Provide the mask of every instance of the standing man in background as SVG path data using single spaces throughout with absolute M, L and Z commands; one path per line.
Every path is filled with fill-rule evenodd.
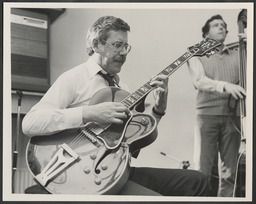
M 39 135 L 48 135 L 46 139 L 52 134 L 66 129 L 79 127 L 84 125 L 89 122 L 95 122 L 101 124 L 122 124 L 124 119 L 129 115 L 129 109 L 123 104 L 119 102 L 105 102 L 94 105 L 89 105 L 91 99 L 96 92 L 104 88 L 117 85 L 123 87 L 119 82 L 119 78 L 117 74 L 121 71 L 121 67 L 125 62 L 131 47 L 128 43 L 128 31 L 130 31 L 129 25 L 121 19 L 111 16 L 105 16 L 100 18 L 92 25 L 87 34 L 87 51 L 89 55 L 88 61 L 62 74 L 51 87 L 44 96 L 39 103 L 32 108 L 25 117 L 23 121 L 23 132 L 27 135 L 31 137 Z M 127 184 L 120 190 L 119 194 L 124 195 L 154 195 L 177 196 L 206 196 L 208 188 L 205 178 L 201 173 L 192 170 L 174 169 L 168 169 L 141 167 L 132 167 Z M 155 86 L 155 102 L 151 114 L 155 117 L 158 123 L 165 112 L 167 106 L 168 84 L 168 77 L 165 75 L 159 75 L 151 80 L 151 86 Z M 32 192 L 36 193 L 45 193 L 40 189 Z
M 218 192 L 218 196 L 223 197 L 230 197 L 233 195 L 236 166 L 239 152 L 240 142 L 240 134 L 232 124 L 232 120 L 236 122 L 238 124 L 240 124 L 239 112 L 235 116 L 230 116 L 228 104 L 229 95 L 231 95 L 233 99 L 237 100 L 245 97 L 245 91 L 241 86 L 237 85 L 239 81 L 239 59 L 238 52 L 227 48 L 224 44 L 225 39 L 227 35 L 227 25 L 220 15 L 214 15 L 205 24 L 202 29 L 203 37 L 208 37 L 216 40 L 222 43 L 219 52 L 209 58 L 205 57 L 199 58 L 195 57 L 189 60 L 188 64 L 193 83 L 198 92 L 196 101 L 197 109 L 197 117 L 195 131 L 195 148 L 194 157 L 196 170 L 197 169 L 208 177 L 209 188 L 210 186 L 210 182 L 211 172 L 216 152 L 219 152 L 221 161 L 220 177 L 220 181 Z

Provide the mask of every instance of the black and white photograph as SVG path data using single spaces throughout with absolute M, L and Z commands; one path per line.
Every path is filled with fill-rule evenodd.
M 254 4 L 250 2 L 162 3 L 100 2 L 3 2 L 3 163 L 2 196 L 3 201 L 49 201 L 120 202 L 124 201 L 165 202 L 188 201 L 209 202 L 250 202 L 253 198 L 253 49 Z

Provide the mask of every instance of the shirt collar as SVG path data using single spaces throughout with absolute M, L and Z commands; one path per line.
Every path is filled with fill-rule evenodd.
M 89 73 L 89 75 L 90 79 L 94 77 L 99 71 L 103 71 L 103 69 L 90 57 L 86 63 Z
M 221 54 L 225 52 L 228 54 L 230 54 L 230 48 L 229 50 L 228 46 L 224 45 L 224 46 L 221 52 L 219 53 Z
M 91 80 L 100 70 L 103 74 L 107 74 L 107 72 L 100 67 L 93 59 L 94 58 L 90 57 L 89 58 L 86 63 L 89 73 L 89 76 Z M 115 75 L 114 78 L 117 83 L 119 83 L 120 79 L 118 75 Z

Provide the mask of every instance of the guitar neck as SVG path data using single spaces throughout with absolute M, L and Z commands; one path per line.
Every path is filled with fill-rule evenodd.
M 139 102 L 152 91 L 155 87 L 150 85 L 151 80 L 150 80 L 134 92 L 121 101 L 126 107 L 130 109 L 131 108 Z M 169 76 L 172 74 L 194 55 L 197 51 L 197 49 L 193 49 L 186 52 L 182 55 L 176 60 L 174 62 L 164 69 L 158 74 L 156 76 L 161 74 Z

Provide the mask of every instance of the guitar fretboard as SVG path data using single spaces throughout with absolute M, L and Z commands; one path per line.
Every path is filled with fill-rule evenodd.
M 152 91 L 155 87 L 150 85 L 150 82 L 152 81 L 149 81 L 146 83 L 134 92 L 121 101 L 127 108 L 131 108 L 135 105 Z M 194 56 L 194 54 L 198 51 L 196 48 L 188 51 L 182 55 L 180 57 L 167 67 L 158 74 L 159 75 L 161 74 L 169 76 L 172 74 L 188 60 L 192 57 Z

